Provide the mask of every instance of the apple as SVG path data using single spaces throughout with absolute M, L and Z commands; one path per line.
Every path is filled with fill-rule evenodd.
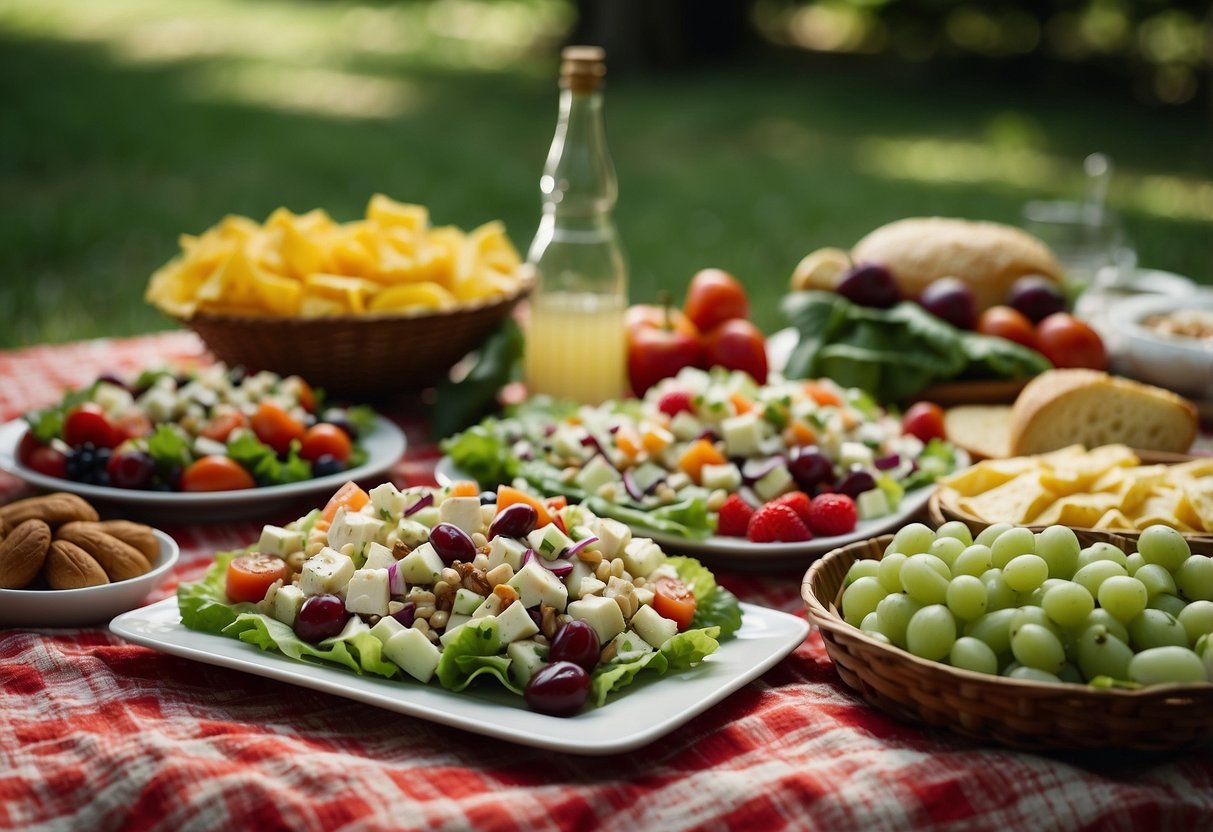
M 629 382 L 635 395 L 641 396 L 658 381 L 672 376 L 685 367 L 698 365 L 702 351 L 699 337 L 692 330 L 688 331 L 675 325 L 672 314 L 661 319 L 640 324 L 627 331 L 627 362 Z
M 768 362 L 764 334 L 750 321 L 742 319 L 730 319 L 705 334 L 703 341 L 703 353 L 704 363 L 707 367 L 718 366 L 746 372 L 760 384 L 767 382 Z
M 749 308 L 748 299 L 744 288 L 736 278 L 721 269 L 710 268 L 701 270 L 694 275 L 689 285 L 684 310 L 686 316 L 703 334 L 728 320 L 748 318 Z

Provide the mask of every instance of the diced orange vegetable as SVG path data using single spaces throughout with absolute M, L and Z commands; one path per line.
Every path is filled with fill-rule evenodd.
M 755 406 L 752 400 L 739 392 L 734 392 L 730 397 L 730 401 L 733 405 L 737 414 L 740 415 L 747 413 L 753 410 Z
M 634 433 L 624 430 L 620 430 L 615 435 L 614 439 L 616 447 L 626 456 L 630 459 L 634 459 L 639 453 L 641 449 L 640 442 Z
M 512 487 L 500 484 L 497 491 L 497 512 L 500 512 L 510 505 L 518 503 L 524 503 L 533 507 L 537 514 L 537 527 L 545 526 L 553 521 L 553 517 L 546 504 L 539 499 Z
M 655 455 L 659 453 L 671 444 L 673 440 L 673 436 L 666 431 L 661 429 L 653 429 L 646 431 L 642 439 L 642 444 L 645 450 L 651 455 Z
M 697 608 L 696 599 L 684 582 L 676 578 L 666 576 L 658 579 L 653 587 L 654 595 L 652 606 L 658 614 L 677 623 L 679 631 L 685 631 L 691 624 Z
M 680 468 L 690 476 L 697 484 L 701 482 L 702 468 L 708 464 L 723 464 L 727 459 L 709 442 L 705 439 L 699 439 L 690 445 L 680 457 L 678 463 Z
M 812 427 L 805 423 L 800 421 L 793 421 L 787 428 L 787 437 L 789 444 L 804 446 L 816 444 L 817 440 L 817 436 Z
M 844 403 L 842 397 L 835 391 L 829 387 L 820 383 L 810 381 L 804 383 L 804 387 L 805 393 L 819 405 L 824 406 L 840 406 Z
M 233 559 L 228 566 L 225 578 L 225 591 L 228 598 L 232 603 L 262 601 L 270 585 L 285 576 L 287 566 L 284 560 L 276 556 L 254 552 Z
M 480 492 L 477 483 L 473 481 L 455 481 L 449 487 L 451 497 L 467 497 L 478 496 Z
M 370 499 L 368 493 L 351 481 L 341 486 L 326 505 L 322 513 L 323 519 L 331 523 L 340 508 L 345 507 L 348 512 L 356 512 L 369 503 Z

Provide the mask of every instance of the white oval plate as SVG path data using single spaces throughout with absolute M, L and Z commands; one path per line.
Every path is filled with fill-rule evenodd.
M 178 561 L 179 548 L 173 537 L 153 528 L 160 548 L 158 558 L 151 571 L 139 577 L 99 586 L 65 590 L 35 589 L 0 589 L 0 626 L 34 628 L 76 627 L 106 623 L 115 616 L 139 606 L 147 595 L 162 584 Z
M 181 623 L 176 598 L 171 598 L 119 616 L 111 622 L 110 630 L 124 639 L 173 655 L 285 682 L 464 730 L 538 748 L 583 755 L 603 755 L 629 751 L 647 744 L 684 724 L 771 668 L 802 643 L 810 630 L 806 620 L 778 611 L 743 603 L 742 628 L 697 667 L 674 674 L 637 681 L 601 707 L 588 706 L 576 715 L 562 719 L 528 710 L 519 697 L 481 685 L 458 693 L 430 684 L 356 674 L 334 666 L 299 661 L 234 639 L 186 629 Z
M 853 532 L 843 535 L 816 538 L 809 541 L 789 543 L 755 543 L 742 538 L 715 536 L 702 540 L 690 540 L 644 529 L 634 529 L 635 533 L 652 539 L 668 552 L 693 556 L 710 566 L 741 572 L 767 572 L 806 568 L 811 560 L 836 548 L 883 534 L 902 525 L 925 508 L 936 486 L 928 485 L 906 492 L 896 512 L 882 517 L 859 522 Z M 474 478 L 462 474 L 449 457 L 443 456 L 435 466 L 435 477 L 442 486 L 456 480 L 470 480 Z M 959 467 L 967 466 L 967 458 L 962 460 Z
M 24 466 L 17 458 L 17 448 L 27 429 L 27 423 L 19 418 L 0 426 L 0 468 L 37 488 L 75 493 L 91 501 L 123 506 L 124 515 L 154 516 L 158 522 L 213 522 L 248 518 L 262 515 L 306 495 L 335 490 L 348 480 L 364 480 L 389 471 L 403 455 L 406 445 L 404 433 L 393 422 L 377 415 L 372 430 L 360 439 L 367 452 L 367 461 L 362 465 L 337 473 L 300 482 L 242 490 L 191 493 L 146 491 L 85 484 L 43 475 Z

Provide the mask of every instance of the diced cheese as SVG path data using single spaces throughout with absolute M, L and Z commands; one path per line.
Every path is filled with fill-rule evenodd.
M 152 422 L 161 422 L 168 421 L 172 416 L 176 401 L 173 393 L 159 386 L 155 386 L 142 395 L 139 400 L 139 404 Z
M 753 484 L 754 491 L 763 501 L 770 501 L 781 494 L 794 488 L 794 480 L 785 464 L 781 463 Z
M 354 558 L 360 559 L 368 544 L 377 539 L 378 535 L 385 530 L 386 523 L 378 518 L 357 512 L 348 512 L 343 506 L 337 512 L 328 531 L 328 546 L 340 550 L 347 544 L 352 544 L 354 548 Z
M 567 589 L 563 582 L 536 560 L 531 560 L 507 583 L 517 591 L 524 607 L 531 607 L 542 602 L 556 608 L 558 612 L 564 612 L 567 602 Z
M 573 558 L 573 567 L 571 571 L 564 579 L 565 586 L 570 597 L 579 598 L 583 593 L 582 584 L 586 579 L 595 577 L 595 568 L 578 558 Z
M 724 419 L 721 425 L 721 431 L 725 442 L 727 455 L 731 457 L 748 457 L 756 454 L 763 436 L 763 423 L 757 412 L 753 411 L 740 415 Z
M 368 569 L 387 569 L 392 565 L 396 563 L 396 559 L 391 549 L 377 542 L 371 542 L 368 546 L 365 553 L 366 556 L 363 568 Z
M 704 465 L 701 470 L 701 481 L 703 486 L 709 489 L 723 489 L 727 491 L 734 491 L 741 485 L 742 476 L 738 466 L 730 462 L 718 465 L 708 464 Z
M 392 482 L 385 482 L 369 490 L 368 494 L 375 513 L 379 518 L 389 522 L 401 517 L 405 509 L 406 498 L 396 487 Z
M 553 523 L 552 523 L 534 530 L 527 537 L 528 542 L 537 555 L 547 560 L 554 560 L 566 549 L 575 543 Z
M 582 598 L 592 595 L 600 595 L 607 585 L 596 577 L 591 576 L 583 579 L 578 586 L 577 598 Z
M 681 410 L 671 419 L 670 428 L 676 438 L 683 441 L 688 441 L 697 437 L 702 433 L 703 425 L 693 414 L 685 410 Z
M 619 521 L 609 518 L 598 518 L 594 523 L 594 531 L 599 540 L 595 547 L 603 554 L 604 558 L 613 559 L 619 555 L 632 539 L 632 532 L 627 526 Z
M 515 602 L 496 615 L 500 642 L 505 645 L 513 641 L 530 637 L 539 632 L 539 628 L 521 603 Z
M 866 520 L 887 515 L 891 510 L 886 494 L 878 487 L 859 494 L 856 500 L 857 513 L 860 520 Z
M 448 618 L 444 633 L 448 633 L 471 620 L 472 617 L 470 615 L 454 613 L 452 612 Z
M 408 628 L 391 636 L 383 646 L 383 655 L 419 681 L 425 683 L 431 679 L 440 659 L 440 651 L 419 630 Z
M 395 528 L 396 539 L 411 547 L 415 547 L 427 541 L 429 534 L 429 528 L 421 523 L 409 518 L 402 518 Z
M 196 456 L 222 455 L 226 455 L 227 447 L 225 443 L 210 439 L 204 436 L 197 436 L 193 442 L 193 449 Z
M 666 560 L 666 556 L 659 546 L 650 539 L 646 538 L 635 538 L 627 545 L 622 555 L 625 569 L 630 573 L 633 578 L 647 577 Z
M 526 545 L 520 541 L 497 534 L 490 543 L 490 550 L 488 556 L 488 569 L 490 570 L 504 563 L 509 565 L 516 572 L 520 568 L 522 557 L 526 550 Z
M 342 595 L 349 580 L 355 572 L 355 565 L 351 558 L 330 547 L 325 547 L 321 551 L 304 562 L 300 575 L 299 587 L 305 595 L 333 594 Z
M 273 609 L 273 618 L 289 626 L 293 626 L 296 617 L 305 599 L 305 595 L 298 587 L 291 584 L 286 584 L 280 588 L 275 595 Z
M 386 644 L 390 637 L 403 630 L 407 629 L 400 621 L 390 615 L 382 617 L 370 631 L 380 642 Z
M 484 601 L 485 597 L 466 588 L 461 587 L 456 593 L 452 606 L 451 612 L 455 614 L 460 614 L 469 616 L 473 614 L 476 610 Z
M 257 551 L 264 554 L 272 554 L 283 558 L 292 553 L 303 550 L 304 546 L 303 533 L 298 530 L 289 530 L 278 526 L 266 525 L 263 529 L 257 545 Z
M 442 501 L 439 511 L 440 522 L 450 523 L 460 528 L 470 536 L 475 533 L 485 531 L 482 521 L 481 505 L 478 497 L 451 497 Z
M 861 442 L 844 441 L 841 445 L 839 461 L 843 468 L 850 468 L 856 466 L 870 466 L 874 458 L 872 450 Z
M 444 567 L 443 562 L 431 544 L 427 542 L 414 549 L 398 562 L 397 568 L 409 584 L 432 584 L 438 580 Z
M 600 644 L 604 645 L 625 629 L 625 622 L 619 606 L 614 600 L 600 596 L 588 596 L 568 604 L 567 612 L 574 619 L 584 620 L 595 630 Z
M 496 594 L 490 594 L 476 609 L 471 616 L 472 619 L 477 619 L 489 617 L 495 617 L 501 610 L 504 602 L 500 596 Z
M 576 484 L 586 491 L 592 493 L 597 492 L 600 487 L 609 482 L 617 482 L 620 478 L 620 473 L 600 454 L 593 457 L 578 473 L 575 478 Z
M 345 605 L 348 612 L 370 615 L 387 616 L 390 597 L 388 581 L 388 572 L 386 568 L 366 569 L 355 570 L 348 583 L 346 590 Z
M 656 649 L 646 641 L 633 630 L 627 630 L 615 637 L 612 642 L 615 646 L 615 661 L 632 661 L 648 653 L 652 652 Z
M 521 688 L 526 686 L 534 672 L 546 663 L 549 651 L 547 645 L 542 645 L 532 640 L 518 640 L 508 644 L 506 652 L 511 661 L 509 669 L 510 675 L 514 682 Z
M 98 405 L 108 414 L 112 416 L 131 407 L 134 401 L 133 397 L 127 389 L 107 382 L 97 384 L 93 394 L 93 401 Z
M 652 606 L 642 606 L 631 618 L 630 625 L 644 641 L 658 649 L 677 633 L 677 623 L 660 615 Z

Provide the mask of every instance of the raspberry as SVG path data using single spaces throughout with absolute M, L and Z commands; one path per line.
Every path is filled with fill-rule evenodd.
M 724 536 L 742 537 L 746 535 L 749 522 L 755 512 L 753 508 L 748 504 L 737 494 L 732 494 L 725 501 L 719 510 L 716 534 Z
M 755 512 L 747 528 L 746 537 L 753 542 L 797 542 L 811 540 L 812 535 L 805 523 L 799 518 L 794 510 L 788 506 L 774 503 L 767 503 Z
M 794 491 L 776 498 L 770 502 L 778 504 L 786 505 L 792 509 L 802 521 L 809 525 L 810 513 L 810 498 L 804 492 L 798 491 Z
M 813 533 L 822 536 L 835 536 L 854 531 L 857 520 L 857 507 L 852 497 L 837 493 L 826 493 L 813 498 L 810 505 L 808 520 L 808 524 Z
M 671 390 L 661 396 L 658 402 L 658 409 L 672 418 L 682 411 L 694 413 L 691 393 L 684 390 Z

